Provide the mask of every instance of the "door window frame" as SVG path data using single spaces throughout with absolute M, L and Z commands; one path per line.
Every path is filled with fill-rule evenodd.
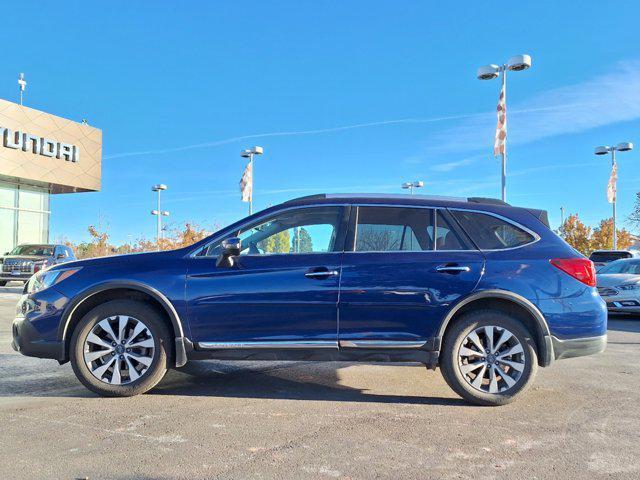
M 366 254 L 426 254 L 432 252 L 486 252 L 515 250 L 537 243 L 541 238 L 537 233 L 517 222 L 501 215 L 492 212 L 474 209 L 420 205 L 381 204 L 367 203 L 352 204 L 348 231 L 345 243 L 345 253 Z M 431 218 L 435 233 L 437 229 L 437 213 L 441 214 L 457 234 L 459 238 L 468 248 L 451 250 L 437 249 L 436 238 L 433 239 L 433 248 L 429 250 L 415 251 L 403 250 L 381 251 L 356 251 L 357 222 L 359 210 L 363 207 L 426 209 L 431 210 Z M 469 212 L 491 216 L 510 224 L 524 231 L 533 237 L 533 241 L 513 247 L 508 247 L 497 249 L 480 249 L 450 211 L 460 211 Z
M 298 256 L 303 255 L 312 255 L 338 253 L 344 252 L 345 243 L 350 216 L 352 209 L 352 205 L 348 204 L 322 203 L 324 204 L 300 205 L 284 208 L 266 213 L 234 227 L 233 230 L 226 228 L 204 245 L 200 246 L 188 255 L 192 258 L 212 259 L 217 257 L 201 254 L 205 251 L 213 244 L 221 241 L 232 236 L 238 236 L 240 232 L 254 226 L 259 225 L 283 213 L 298 210 L 306 210 L 312 208 L 332 207 L 336 208 L 339 212 L 335 242 L 331 251 L 323 252 L 287 253 L 251 254 L 243 254 L 242 258 L 261 257 L 274 257 L 294 255 Z

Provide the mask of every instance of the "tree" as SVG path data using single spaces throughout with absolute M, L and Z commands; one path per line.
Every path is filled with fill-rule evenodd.
M 258 247 L 265 253 L 289 253 L 291 248 L 290 235 L 288 230 L 284 230 L 280 232 L 270 236 L 263 240 L 258 243 Z
M 570 245 L 577 250 L 585 255 L 589 255 L 592 250 L 591 245 L 591 237 L 592 231 L 590 227 L 588 227 L 579 219 L 578 214 L 571 214 L 565 221 L 559 230 L 559 235 Z
M 313 252 L 313 245 L 311 236 L 305 228 L 301 227 L 295 229 L 291 247 L 291 251 L 298 253 L 308 253 Z
M 628 220 L 636 229 L 636 230 L 640 229 L 640 192 L 636 193 L 636 197 L 632 213 L 629 215 Z
M 609 250 L 613 249 L 613 219 L 609 218 L 601 221 L 598 227 L 595 228 L 591 239 L 591 251 L 596 250 Z M 631 233 L 624 229 L 616 229 L 617 235 L 617 249 L 624 250 L 628 249 L 632 245 Z

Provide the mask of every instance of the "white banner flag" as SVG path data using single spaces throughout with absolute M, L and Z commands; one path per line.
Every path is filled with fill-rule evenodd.
M 614 163 L 612 169 L 610 178 L 608 183 L 607 190 L 607 199 L 609 203 L 613 203 L 616 199 L 617 191 L 616 183 L 617 185 L 617 163 Z
M 252 162 L 249 162 L 243 174 L 239 183 L 242 199 L 243 202 L 250 202 L 252 199 L 253 179 L 252 178 L 253 174 L 252 169 Z
M 500 93 L 499 100 L 497 107 L 497 121 L 494 145 L 494 156 L 501 154 L 505 155 L 506 147 L 507 126 L 506 105 L 506 98 L 505 87 L 503 83 Z

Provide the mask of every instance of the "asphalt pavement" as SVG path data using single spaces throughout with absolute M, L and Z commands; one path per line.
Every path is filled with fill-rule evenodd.
M 640 321 L 633 319 L 610 319 L 609 346 L 602 355 L 564 360 L 539 371 L 535 386 L 516 403 L 496 408 L 470 406 L 451 392 L 439 373 L 417 365 L 399 365 L 297 362 L 192 362 L 182 369 L 169 372 L 160 385 L 147 395 L 122 399 L 103 399 L 81 387 L 68 364 L 20 356 L 9 347 L 14 309 L 21 287 L 0 287 L 0 479 L 182 479 L 243 478 L 342 479 L 379 478 L 511 479 L 640 478 Z

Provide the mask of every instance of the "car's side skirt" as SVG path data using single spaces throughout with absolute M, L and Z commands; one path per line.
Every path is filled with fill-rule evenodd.
M 311 361 L 342 361 L 365 362 L 415 362 L 422 363 L 431 368 L 436 368 L 439 352 L 425 349 L 425 345 L 430 345 L 430 341 L 408 342 L 354 341 L 344 342 L 319 340 L 321 341 L 271 342 L 200 342 L 196 344 L 196 349 L 188 354 L 190 359 L 246 360 Z

